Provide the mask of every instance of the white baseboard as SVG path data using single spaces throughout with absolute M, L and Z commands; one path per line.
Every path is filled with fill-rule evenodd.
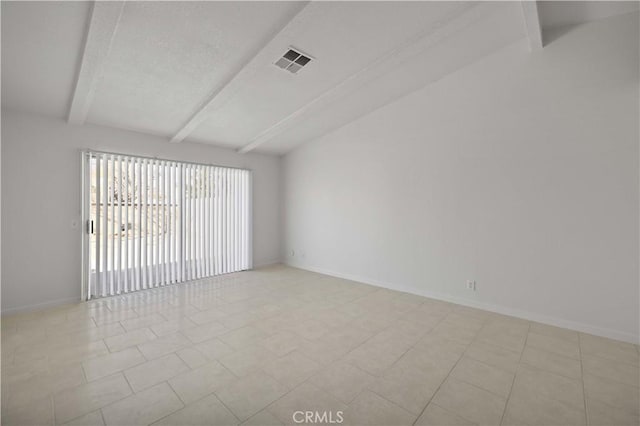
M 258 263 L 253 265 L 253 269 L 265 267 L 283 263 L 281 259 L 277 259 L 277 260 L 266 261 Z
M 51 301 L 17 307 L 2 309 L 1 315 L 4 316 L 22 313 L 26 313 L 44 309 L 63 305 L 78 302 L 80 302 L 80 296 L 73 298 L 58 299 Z
M 640 344 L 640 337 L 629 333 L 554 317 L 545 316 L 540 314 L 477 301 L 400 285 L 355 275 L 342 273 L 321 268 L 301 264 L 288 260 L 284 263 L 289 266 L 335 277 L 350 280 L 388 289 L 395 290 L 466 306 L 501 314 L 555 326 L 635 344 Z

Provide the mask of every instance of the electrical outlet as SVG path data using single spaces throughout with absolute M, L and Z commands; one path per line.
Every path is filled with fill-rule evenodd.
M 290 255 L 292 257 L 296 256 L 295 255 L 295 251 L 293 250 L 291 250 Z
M 476 291 L 476 282 L 471 280 L 470 280 L 466 282 L 466 288 L 469 290 Z

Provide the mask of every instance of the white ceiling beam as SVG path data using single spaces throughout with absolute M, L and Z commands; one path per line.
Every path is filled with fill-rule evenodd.
M 308 2 L 302 4 L 300 8 L 283 26 L 280 30 L 271 37 L 254 56 L 246 62 L 225 82 L 212 93 L 208 97 L 205 101 L 191 116 L 170 140 L 174 143 L 181 142 L 215 111 L 222 106 L 237 93 L 239 89 L 244 88 L 258 70 L 263 68 L 265 62 L 269 62 L 283 53 L 290 44 L 293 36 L 306 27 L 309 22 L 320 13 L 320 4 Z
M 298 123 L 304 116 L 323 109 L 340 98 L 353 92 L 365 84 L 383 75 L 397 67 L 399 63 L 415 57 L 474 23 L 486 18 L 497 6 L 491 2 L 461 3 L 433 27 L 427 28 L 376 59 L 372 62 L 329 89 L 298 109 L 263 131 L 242 148 L 238 149 L 238 153 L 247 153 L 266 143 Z
M 529 41 L 529 46 L 531 51 L 542 49 L 543 45 L 542 30 L 540 21 L 537 1 L 521 1 L 522 8 L 524 19 L 525 27 Z
M 120 21 L 124 7 L 125 1 L 95 1 L 93 5 L 91 19 L 87 29 L 83 54 L 68 117 L 68 123 L 80 125 L 84 123 L 94 96 L 96 87 L 102 75 L 107 58 L 111 49 L 112 43 Z

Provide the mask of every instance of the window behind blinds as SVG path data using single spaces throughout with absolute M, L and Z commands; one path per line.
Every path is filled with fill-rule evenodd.
M 105 153 L 88 152 L 84 154 L 84 195 L 83 210 L 87 225 L 87 233 L 84 239 L 84 290 L 86 299 L 114 295 L 249 269 L 251 265 L 251 172 L 247 170 Z

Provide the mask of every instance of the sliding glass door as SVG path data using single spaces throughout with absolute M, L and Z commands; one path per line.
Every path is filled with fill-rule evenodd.
M 88 299 L 119 294 L 244 270 L 251 268 L 251 172 L 247 170 L 97 152 L 85 152 L 83 156 L 83 215 L 86 225 L 86 231 L 83 237 L 83 298 Z

